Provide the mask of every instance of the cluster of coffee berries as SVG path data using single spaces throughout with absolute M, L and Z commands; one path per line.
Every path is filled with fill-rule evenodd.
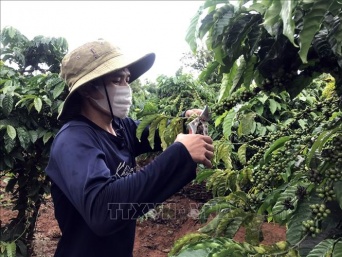
M 311 213 L 312 211 L 313 216 L 319 218 L 317 219 L 325 218 L 331 213 L 330 209 L 327 208 L 325 204 L 321 203 L 323 204 L 314 204 L 310 205 Z
M 314 183 L 319 184 L 323 181 L 324 177 L 322 173 L 315 169 L 309 169 L 308 176 L 309 176 L 309 180 Z
M 335 165 L 335 167 L 332 167 L 328 169 L 325 171 L 325 175 L 328 179 L 329 180 L 336 182 L 336 181 L 341 180 L 342 180 L 342 173 L 341 166 L 342 166 L 340 163 L 339 165 Z
M 318 220 L 308 219 L 310 220 L 303 221 L 302 223 L 305 232 L 310 234 L 313 237 L 317 237 L 315 236 L 321 232 L 321 231 L 319 227 L 319 222 Z
M 256 95 L 258 91 L 254 91 L 256 90 L 252 91 L 244 91 L 238 94 L 233 95 L 232 97 L 223 99 L 221 102 L 213 106 L 212 111 L 217 114 L 219 115 L 223 114 L 226 110 L 228 111 L 238 104 L 240 104 L 249 101 L 252 97 Z
M 291 80 L 296 76 L 298 75 L 297 71 L 290 71 L 285 73 L 279 74 L 272 74 L 271 77 L 265 78 L 261 83 L 261 88 L 267 91 L 273 88 L 274 87 L 280 88 L 284 87 L 288 84 L 290 84 Z
M 303 221 L 302 225 L 303 225 L 305 232 L 309 233 L 312 237 L 314 237 L 321 232 L 320 225 L 322 219 L 328 217 L 328 216 L 331 212 L 324 203 L 318 204 L 312 204 L 309 206 L 312 214 L 312 218 L 306 221 Z
M 326 200 L 327 201 L 331 201 L 336 199 L 336 195 L 333 189 L 332 185 L 327 185 L 326 183 L 326 185 L 321 187 L 316 190 L 318 194 L 319 197 Z

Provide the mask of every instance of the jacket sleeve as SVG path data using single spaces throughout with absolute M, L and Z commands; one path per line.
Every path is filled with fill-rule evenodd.
M 126 177 L 118 178 L 111 176 L 110 171 L 106 165 L 104 153 L 100 149 L 98 140 L 90 131 L 78 131 L 77 137 L 71 137 L 66 133 L 60 133 L 56 138 L 52 147 L 50 160 L 46 170 L 48 175 L 64 193 L 94 232 L 99 235 L 108 235 L 122 228 L 127 220 L 134 219 L 156 205 L 161 203 L 195 178 L 196 166 L 184 145 L 178 142 L 173 144 L 148 165 L 141 170 Z

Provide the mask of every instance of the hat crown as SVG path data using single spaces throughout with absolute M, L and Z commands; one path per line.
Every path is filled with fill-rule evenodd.
M 98 40 L 96 41 L 90 42 L 83 45 L 74 50 L 65 56 L 62 61 L 61 68 L 60 76 L 65 80 L 70 91 L 77 81 L 110 59 L 115 58 L 122 55 L 121 49 L 104 40 Z
M 60 76 L 64 79 L 69 89 L 69 93 L 66 98 L 60 114 L 59 114 L 57 119 L 66 120 L 78 113 L 80 108 L 81 100 L 77 91 L 81 86 L 85 85 L 89 82 L 106 75 L 124 68 L 128 68 L 130 72 L 130 82 L 132 82 L 148 70 L 150 69 L 154 62 L 155 58 L 155 54 L 151 53 L 138 57 L 125 54 L 121 52 L 120 48 L 102 39 L 87 43 L 79 47 L 68 54 L 62 59 Z

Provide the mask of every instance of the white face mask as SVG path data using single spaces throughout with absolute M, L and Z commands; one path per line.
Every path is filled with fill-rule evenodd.
M 113 84 L 107 87 L 106 86 L 107 90 L 111 108 L 114 115 L 115 116 L 122 119 L 127 117 L 130 107 L 132 104 L 132 91 L 130 87 L 131 86 L 125 86 L 113 85 Z M 111 114 L 105 90 L 103 86 L 96 86 L 96 89 L 101 93 L 103 97 L 100 99 L 95 99 L 91 97 L 92 100 L 102 109 L 110 114 Z

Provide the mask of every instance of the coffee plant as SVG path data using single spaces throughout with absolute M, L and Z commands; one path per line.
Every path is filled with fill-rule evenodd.
M 342 255 L 342 193 L 341 164 L 342 114 L 341 110 L 342 38 L 341 12 L 342 4 L 340 0 L 290 0 L 286 1 L 240 0 L 206 0 L 191 22 L 186 39 L 194 53 L 199 50 L 197 43 L 202 40 L 211 56 L 199 65 L 204 68 L 198 80 L 180 71 L 173 77 L 160 76 L 155 84 L 148 87 L 136 86 L 137 94 L 130 114 L 141 121 L 136 134 L 139 139 L 146 125 L 150 128 L 148 140 L 154 146 L 155 134 L 159 135 L 164 150 L 178 134 L 186 131 L 186 125 L 194 117 L 184 118 L 182 112 L 188 109 L 209 106 L 212 120 L 208 127 L 215 144 L 214 168 L 208 169 L 199 166 L 196 182 L 206 182 L 206 188 L 214 196 L 200 209 L 199 220 L 205 224 L 198 232 L 186 235 L 176 242 L 168 256 L 299 256 L 318 257 Z M 66 93 L 65 86 L 58 76 L 60 61 L 68 49 L 65 39 L 39 37 L 29 40 L 12 27 L 1 31 L 0 122 L 1 149 L 0 170 L 1 179 L 7 181 L 5 191 L 10 194 L 17 215 L 9 224 L 1 225 L 0 252 L 6 256 L 33 254 L 32 241 L 34 228 L 40 205 L 44 200 L 43 195 L 49 193 L 48 181 L 44 172 L 52 139 L 60 126 L 56 118 Z M 286 240 L 263 246 L 261 225 L 265 222 L 275 222 L 286 227 Z M 245 242 L 236 242 L 233 237 L 242 226 L 246 229 Z
M 9 205 L 13 207 L 13 219 L 6 224 L 1 224 L 0 256 L 31 256 L 34 252 L 33 246 L 34 232 L 40 206 L 44 202 L 45 196 L 49 194 L 49 181 L 44 172 L 47 163 L 51 142 L 61 125 L 56 119 L 67 93 L 65 83 L 58 77 L 59 63 L 67 51 L 67 42 L 61 38 L 47 38 L 39 36 L 30 41 L 16 29 L 9 27 L 2 30 L 0 41 L 2 43 L 0 81 L 0 130 L 1 142 L 0 177 L 5 186 L 6 199 L 10 197 Z M 215 91 L 207 89 L 202 82 L 196 81 L 191 76 L 178 71 L 175 77 L 160 76 L 155 84 L 151 83 L 143 86 L 140 81 L 136 81 L 131 85 L 133 90 L 133 104 L 130 114 L 134 119 L 144 117 L 137 131 L 139 138 L 146 124 L 150 126 L 150 134 L 157 132 L 161 139 L 163 149 L 170 145 L 178 133 L 182 132 L 186 129 L 185 118 L 181 115 L 184 110 L 195 107 L 200 108 L 209 103 L 206 100 L 215 98 Z M 149 136 L 150 143 L 154 147 L 154 136 Z M 158 112 L 162 108 L 163 113 Z
M 44 171 L 47 164 L 49 151 L 52 140 L 60 125 L 57 121 L 57 115 L 65 97 L 65 85 L 58 75 L 60 61 L 67 51 L 67 42 L 62 38 L 48 38 L 39 36 L 30 41 L 16 29 L 9 27 L 2 30 L 0 41 L 2 46 L 0 68 L 0 136 L 1 140 L 0 149 L 1 154 L 0 163 L 0 179 L 6 182 L 5 192 L 10 196 L 10 202 L 13 207 L 14 215 L 8 224 L 1 224 L 0 237 L 0 256 L 31 256 L 33 252 L 32 244 L 35 226 L 40 206 L 44 201 L 44 194 L 49 194 L 49 182 Z
M 198 41 L 204 39 L 208 49 L 214 53 L 214 60 L 202 73 L 200 78 L 208 76 L 214 69 L 222 75 L 221 88 L 216 102 L 212 105 L 215 139 L 214 169 L 200 168 L 196 179 L 199 183 L 205 181 L 207 188 L 214 196 L 201 208 L 199 218 L 205 225 L 196 233 L 186 235 L 175 242 L 169 256 L 299 256 L 318 257 L 342 255 L 342 171 L 341 166 L 342 108 L 342 22 L 342 2 L 338 0 L 327 1 L 321 0 L 257 1 L 219 1 L 207 0 L 191 21 L 186 39 L 195 54 Z M 262 244 L 262 233 L 261 226 L 262 222 L 274 222 L 286 227 L 286 241 L 268 245 Z M 234 236 L 241 227 L 245 228 L 245 243 L 235 242 Z
M 194 80 L 191 74 L 184 74 L 180 71 L 173 77 L 169 77 L 162 75 L 157 78 L 156 91 L 154 94 L 150 94 L 148 99 L 144 104 L 142 109 L 138 110 L 136 117 L 141 120 L 141 121 L 137 130 L 137 137 L 140 138 L 144 129 L 148 125 L 150 130 L 149 136 L 149 140 L 151 147 L 154 147 L 154 138 L 155 132 L 157 132 L 161 140 L 163 150 L 175 141 L 176 136 L 180 133 L 185 133 L 187 130 L 187 123 L 191 121 L 194 117 L 185 120 L 184 111 L 195 108 L 203 109 L 205 105 L 210 105 L 214 102 L 215 96 L 215 89 L 208 88 L 207 83 Z

